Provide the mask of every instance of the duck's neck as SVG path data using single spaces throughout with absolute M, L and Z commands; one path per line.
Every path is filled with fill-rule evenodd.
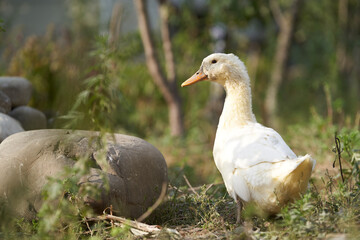
M 224 86 L 226 93 L 226 97 L 222 113 L 219 122 L 218 129 L 229 129 L 245 125 L 251 122 L 256 122 L 255 116 L 252 111 L 252 105 L 250 84 L 245 82 L 233 81 L 226 81 Z

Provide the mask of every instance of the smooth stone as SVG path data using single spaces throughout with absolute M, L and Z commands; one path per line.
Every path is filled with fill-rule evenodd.
M 21 126 L 19 122 L 11 117 L 3 113 L 0 113 L 0 142 L 1 142 L 9 136 L 16 133 L 21 132 L 25 131 L 24 130 Z
M 0 90 L 0 113 L 4 113 L 7 114 L 11 109 L 11 100 L 5 93 Z
M 9 114 L 10 116 L 19 121 L 23 128 L 26 130 L 45 129 L 47 126 L 47 122 L 45 114 L 38 110 L 28 106 L 21 106 L 14 108 Z
M 92 206 L 96 212 L 100 213 L 112 204 L 113 213 L 124 217 L 137 218 L 143 214 L 148 208 L 154 204 L 159 197 L 163 186 L 167 186 L 167 167 L 163 155 L 151 144 L 139 138 L 120 134 L 106 135 L 107 152 L 106 157 L 108 165 L 99 160 L 103 148 L 94 143 L 99 141 L 99 132 L 83 131 L 53 130 L 47 129 L 22 132 L 12 135 L 0 144 L 0 200 L 7 202 L 9 207 L 18 216 L 28 219 L 33 219 L 41 207 L 42 201 L 41 193 L 44 186 L 48 181 L 48 176 L 54 177 L 59 175 L 67 167 L 73 167 L 76 163 L 76 159 L 86 157 L 95 164 L 89 173 L 80 180 L 79 184 L 87 183 L 94 184 L 102 194 L 100 199 L 85 198 L 85 202 Z M 101 172 L 106 173 L 110 188 L 109 192 L 105 190 L 103 181 L 100 177 Z
M 13 108 L 19 106 L 28 104 L 30 100 L 32 92 L 32 85 L 27 79 L 20 77 L 13 77 L 8 76 L 4 77 L 0 77 L 0 90 L 4 92 L 11 100 Z

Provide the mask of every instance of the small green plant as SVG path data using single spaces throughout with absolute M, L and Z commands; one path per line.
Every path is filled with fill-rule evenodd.
M 303 197 L 295 202 L 283 208 L 281 212 L 273 219 L 260 221 L 259 230 L 255 235 L 260 238 L 269 239 L 275 238 L 284 239 L 292 239 L 325 238 L 329 233 L 341 234 L 345 234 L 350 237 L 355 236 L 359 236 L 358 224 L 360 220 L 360 187 L 358 167 L 356 160 L 354 162 L 354 149 L 360 148 L 359 134 L 357 130 L 353 130 L 343 129 L 338 137 L 335 135 L 336 143 L 336 161 L 342 161 L 343 180 L 340 173 L 334 176 L 327 172 L 322 180 L 322 185 L 312 183 L 311 187 Z
M 116 112 L 116 108 L 120 107 L 119 103 L 121 96 L 117 86 L 118 79 L 115 70 L 116 70 L 115 51 L 108 47 L 108 42 L 107 37 L 101 36 L 97 39 L 95 49 L 90 54 L 94 62 L 94 66 L 90 69 L 88 78 L 84 80 L 85 90 L 80 92 L 72 108 L 67 115 L 63 116 L 62 119 L 68 120 L 64 127 L 77 128 L 83 128 L 95 130 L 102 130 L 109 131 L 113 128 L 115 124 L 113 120 Z
M 82 220 L 92 215 L 92 211 L 85 203 L 85 197 L 90 197 L 94 199 L 99 199 L 99 194 L 95 187 L 94 187 L 89 184 L 87 186 L 79 185 L 81 178 L 88 174 L 91 166 L 87 158 L 80 158 L 72 168 L 67 168 L 59 177 L 50 177 L 43 191 L 43 203 L 38 215 L 39 219 L 38 226 L 38 235 L 43 238 L 51 238 L 59 235 L 70 236 L 82 231 L 85 227 Z
M 339 136 L 339 140 L 341 141 L 340 151 L 344 153 L 343 156 L 345 153 L 345 158 L 344 158 L 351 167 L 349 168 L 347 172 L 350 181 L 352 176 L 355 179 L 357 184 L 360 184 L 360 169 L 359 171 L 360 157 L 359 153 L 360 151 L 360 134 L 358 130 L 356 129 L 346 129 L 344 128 L 341 132 Z
M 50 177 L 48 182 L 43 192 L 43 204 L 38 214 L 38 220 L 37 235 L 42 238 L 64 237 L 71 238 L 77 237 L 87 232 L 86 229 L 91 233 L 95 232 L 98 234 L 103 232 L 97 229 L 101 223 L 91 224 L 86 220 L 94 215 L 92 211 L 87 205 L 85 199 L 99 199 L 100 193 L 96 185 L 85 182 L 80 185 L 79 182 L 90 173 L 90 169 L 94 167 L 93 161 L 87 156 L 82 156 L 72 160 L 76 161 L 71 168 L 67 168 L 60 176 Z M 62 118 L 68 121 L 66 126 L 75 129 L 81 126 L 86 128 L 100 131 L 99 137 L 89 140 L 90 147 L 101 150 L 98 150 L 96 157 L 97 162 L 103 170 L 107 168 L 106 155 L 107 146 L 106 139 L 106 132 L 112 132 L 113 124 L 111 115 L 118 105 L 116 98 L 117 91 L 114 85 L 114 80 L 110 77 L 113 64 L 112 52 L 107 46 L 107 41 L 105 37 L 100 37 L 96 43 L 96 46 L 91 55 L 97 62 L 91 70 L 90 76 L 85 80 L 86 88 L 79 95 L 71 111 Z M 100 179 L 105 183 L 105 189 L 108 187 L 107 182 L 107 178 L 103 172 Z

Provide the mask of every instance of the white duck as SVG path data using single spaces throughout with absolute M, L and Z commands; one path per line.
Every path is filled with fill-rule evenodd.
M 308 155 L 297 157 L 275 130 L 263 126 L 256 122 L 252 109 L 250 82 L 247 71 L 242 61 L 233 54 L 214 53 L 204 59 L 200 68 L 193 76 L 180 85 L 187 86 L 203 80 L 209 80 L 221 84 L 225 89 L 227 95 L 217 129 L 213 152 L 214 159 L 217 167 L 221 173 L 228 192 L 238 204 L 238 210 L 237 221 L 240 222 L 240 213 L 242 206 L 242 202 L 254 202 L 262 209 L 270 214 L 277 213 L 284 204 L 297 198 L 306 190 L 311 173 L 315 165 L 315 160 Z

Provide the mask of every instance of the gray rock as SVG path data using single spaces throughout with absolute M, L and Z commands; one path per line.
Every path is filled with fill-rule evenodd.
M 15 108 L 10 112 L 8 114 L 15 119 L 19 121 L 23 128 L 26 130 L 45 129 L 47 123 L 45 114 L 38 110 L 28 106 L 20 106 Z
M 114 213 L 125 217 L 136 218 L 145 212 L 159 197 L 163 184 L 167 182 L 167 165 L 162 155 L 154 146 L 143 140 L 135 137 L 119 134 L 107 135 L 107 167 L 98 159 L 100 148 L 95 143 L 99 133 L 87 131 L 47 130 L 35 130 L 12 135 L 0 144 L 0 199 L 8 203 L 10 208 L 19 216 L 31 219 L 40 208 L 42 203 L 41 192 L 47 181 L 48 176 L 59 176 L 66 166 L 74 166 L 77 158 L 86 157 L 95 163 L 89 174 L 82 178 L 79 184 L 86 182 L 96 185 L 101 193 L 101 198 L 96 200 L 90 198 L 85 200 L 89 204 L 99 213 L 112 204 Z M 103 186 L 104 184 L 100 177 L 100 172 L 105 172 L 109 182 L 110 190 L 106 191 Z
M 11 109 L 11 104 L 12 106 L 10 98 L 3 92 L 0 89 L 0 113 L 4 113 L 7 114 Z
M 0 77 L 0 90 L 4 92 L 11 100 L 12 104 L 12 107 L 15 107 L 23 105 L 27 105 L 31 97 L 32 91 L 32 85 L 29 81 L 24 78 L 20 77 L 10 77 L 6 76 L 8 77 Z
M 23 129 L 18 121 L 7 115 L 2 113 L 0 113 L 0 141 L 1 143 L 4 139 L 13 134 L 24 131 L 24 129 Z

